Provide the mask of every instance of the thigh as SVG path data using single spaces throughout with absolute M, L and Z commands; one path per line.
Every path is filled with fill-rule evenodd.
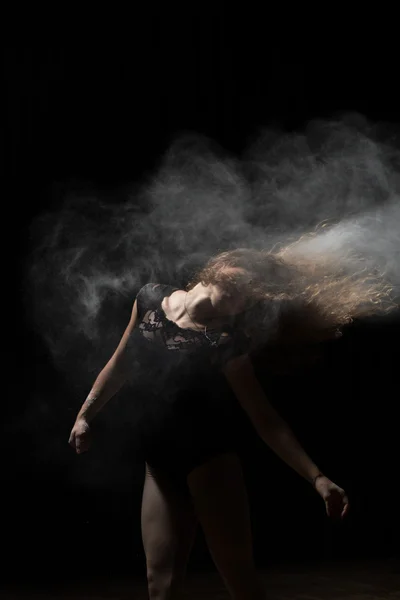
M 168 570 L 172 568 L 177 569 L 184 568 L 195 536 L 197 521 L 192 500 L 183 479 L 182 484 L 178 480 L 174 480 L 161 470 L 146 465 L 146 471 L 142 502 L 141 520 L 143 542 L 148 568 Z
M 253 569 L 253 549 L 250 514 L 247 494 L 240 459 L 236 454 L 231 453 L 217 456 L 191 472 L 188 477 L 188 484 L 193 500 L 197 516 L 200 522 L 213 558 L 220 571 L 225 572 L 227 567 L 232 568 L 236 564 L 242 569 L 246 568 Z

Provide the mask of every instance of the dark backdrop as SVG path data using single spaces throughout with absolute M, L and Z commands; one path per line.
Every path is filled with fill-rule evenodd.
M 5 182 L 3 233 L 5 270 L 3 326 L 8 331 L 4 380 L 8 384 L 2 400 L 4 422 L 2 486 L 5 503 L 2 532 L 6 571 L 9 575 L 57 573 L 65 575 L 144 568 L 139 525 L 142 466 L 129 463 L 121 448 L 109 456 L 105 450 L 106 434 L 100 431 L 98 445 L 90 454 L 77 458 L 66 444 L 76 409 L 85 398 L 73 396 L 70 378 L 58 374 L 40 338 L 35 335 L 24 313 L 22 272 L 29 245 L 28 226 L 34 216 L 60 202 L 56 192 L 68 181 L 88 182 L 106 189 L 146 177 L 177 132 L 192 130 L 211 136 L 232 152 L 240 152 L 259 127 L 276 123 L 288 130 L 299 127 L 310 118 L 355 110 L 373 119 L 400 121 L 400 93 L 394 73 L 396 57 L 387 47 L 372 51 L 368 41 L 315 44 L 285 38 L 275 43 L 261 35 L 252 35 L 208 23 L 208 28 L 172 23 L 158 28 L 148 19 L 135 28 L 135 34 L 111 40 L 106 37 L 67 38 L 49 43 L 16 41 L 5 48 Z M 298 369 L 291 375 L 261 376 L 272 398 L 320 467 L 349 493 L 353 509 L 346 523 L 334 525 L 325 518 L 323 504 L 311 488 L 277 459 L 255 437 L 250 439 L 245 462 L 253 513 L 256 555 L 262 565 L 276 561 L 321 558 L 393 556 L 398 552 L 399 525 L 396 490 L 398 479 L 398 429 L 396 421 L 399 324 L 394 320 L 377 325 L 358 324 L 350 328 L 340 342 L 324 347 L 320 366 Z M 35 453 L 37 431 L 44 438 L 58 436 L 61 450 Z M 51 398 L 32 434 L 27 415 L 39 409 L 40 397 Z M 201 566 L 211 564 L 200 537 L 191 564 Z M 59 408 L 65 402 L 67 413 Z

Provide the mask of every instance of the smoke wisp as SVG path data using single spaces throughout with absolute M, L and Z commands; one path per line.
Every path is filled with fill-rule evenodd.
M 241 246 L 264 248 L 278 247 L 309 233 L 297 246 L 297 251 L 317 260 L 321 251 L 328 251 L 340 258 L 349 270 L 364 268 L 375 269 L 384 274 L 398 295 L 400 283 L 400 153 L 395 129 L 385 124 L 371 124 L 359 115 L 348 115 L 339 120 L 329 122 L 313 121 L 300 133 L 285 134 L 275 131 L 265 131 L 238 157 L 231 156 L 209 140 L 196 135 L 181 136 L 170 146 L 153 178 L 137 191 L 127 191 L 124 198 L 111 199 L 95 189 L 90 195 L 71 191 L 59 206 L 38 217 L 32 225 L 32 252 L 27 269 L 27 306 L 37 329 L 44 338 L 58 367 L 69 369 L 73 363 L 75 375 L 91 378 L 113 352 L 127 323 L 135 294 L 145 282 L 154 281 L 183 286 L 196 269 L 217 252 Z

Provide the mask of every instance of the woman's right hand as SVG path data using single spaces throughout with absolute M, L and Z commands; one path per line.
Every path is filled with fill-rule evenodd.
M 91 432 L 89 424 L 84 418 L 77 419 L 71 432 L 69 440 L 69 444 L 76 450 L 77 454 L 83 453 L 88 450 L 91 444 Z

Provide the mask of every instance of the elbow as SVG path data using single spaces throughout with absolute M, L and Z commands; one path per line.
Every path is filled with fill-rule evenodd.
M 260 437 L 265 441 L 273 439 L 274 436 L 277 430 L 274 425 L 267 419 L 261 417 L 257 417 L 252 420 L 255 429 Z

